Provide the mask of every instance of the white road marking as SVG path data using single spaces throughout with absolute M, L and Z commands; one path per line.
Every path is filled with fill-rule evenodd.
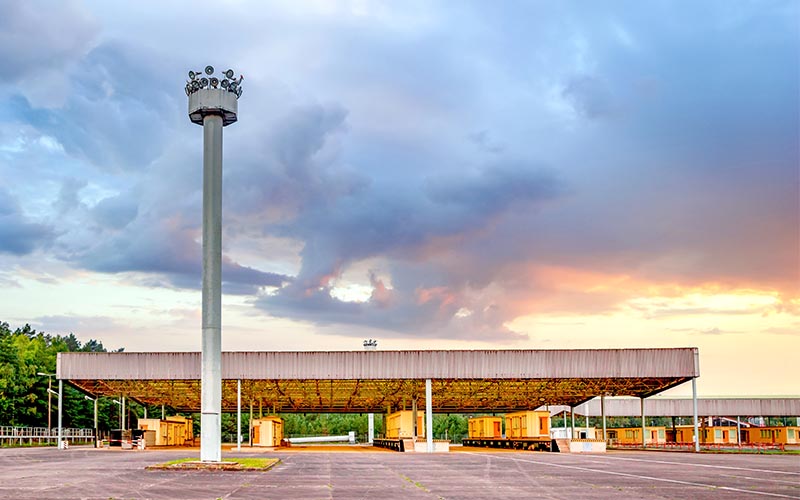
M 634 458 L 616 457 L 604 456 L 603 459 L 608 460 L 621 460 L 663 464 L 713 468 L 765 473 L 778 474 L 783 474 L 800 476 L 800 472 L 782 471 L 738 467 L 717 465 L 680 462 L 676 462 L 656 460 L 647 460 Z M 597 459 L 601 457 L 593 457 Z
M 606 474 L 665 482 L 705 488 L 710 488 L 735 492 L 774 497 L 796 499 L 800 497 L 786 495 L 766 492 L 762 492 L 712 484 L 700 483 L 648 476 L 619 472 L 596 469 L 571 465 L 551 463 L 511 457 L 498 454 L 486 454 L 471 452 L 464 452 L 480 456 L 497 458 L 549 466 L 560 468 L 564 468 L 578 470 L 588 472 L 593 472 Z

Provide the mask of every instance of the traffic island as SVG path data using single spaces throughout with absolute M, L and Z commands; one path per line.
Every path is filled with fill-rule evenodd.
M 199 461 L 193 458 L 185 458 L 148 466 L 144 469 L 151 470 L 177 470 L 181 471 L 190 470 L 209 470 L 232 471 L 267 471 L 279 463 L 281 459 L 273 458 L 232 458 L 224 459 L 220 462 L 207 462 Z

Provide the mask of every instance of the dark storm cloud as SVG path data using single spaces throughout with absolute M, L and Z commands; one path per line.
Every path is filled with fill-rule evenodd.
M 28 254 L 52 241 L 55 235 L 53 229 L 49 226 L 31 221 L 23 214 L 19 205 L 9 192 L 0 186 L 0 253 L 6 253 L 20 256 Z
M 250 136 L 250 144 L 243 144 L 235 159 L 228 164 L 225 180 L 226 204 L 236 213 L 244 215 L 258 213 L 271 207 L 291 213 L 333 202 L 340 196 L 348 196 L 364 188 L 369 181 L 367 177 L 341 164 L 330 150 L 337 136 L 345 132 L 347 111 L 338 105 L 309 104 L 293 107 L 281 115 L 266 133 L 261 132 L 258 136 Z M 255 144 L 264 144 L 259 148 Z
M 54 204 L 54 206 L 58 212 L 62 214 L 78 208 L 80 205 L 79 197 L 78 195 L 81 189 L 87 186 L 87 181 L 82 179 L 68 178 L 62 184 L 58 198 Z
M 165 69 L 166 63 L 154 53 L 138 50 L 118 43 L 106 42 L 95 48 L 81 60 L 71 81 L 73 91 L 66 97 L 63 105 L 54 109 L 41 108 L 26 102 L 15 102 L 16 113 L 27 117 L 28 122 L 44 134 L 56 138 L 69 155 L 89 161 L 101 170 L 129 170 L 145 168 L 160 155 L 180 115 L 176 92 L 166 91 L 174 83 Z
M 125 232 L 109 237 L 86 252 L 74 257 L 81 266 L 96 271 L 111 273 L 132 272 L 151 273 L 165 276 L 173 286 L 195 288 L 200 287 L 202 257 L 200 244 L 196 240 L 198 231 L 176 218 L 169 220 L 149 220 L 141 219 L 127 227 Z M 288 281 L 288 277 L 277 274 L 265 272 L 238 264 L 227 258 L 223 258 L 223 284 L 230 291 L 253 294 L 263 287 L 277 287 Z
M 506 210 L 514 204 L 539 201 L 556 197 L 564 188 L 557 183 L 555 172 L 539 169 L 535 169 L 523 163 L 508 163 L 485 168 L 475 173 L 467 173 L 458 177 L 434 178 L 428 185 L 428 195 L 435 203 L 443 205 L 459 205 L 469 212 L 474 212 L 481 216 L 489 216 Z
M 0 60 L 3 64 L 4 82 L 16 81 L 30 77 L 42 72 L 49 73 L 79 59 L 85 52 L 98 30 L 97 24 L 79 2 L 73 1 L 47 2 L 43 1 L 27 1 L 23 2 L 3 2 L 0 6 Z
M 573 78 L 568 81 L 563 90 L 563 95 L 572 101 L 576 109 L 581 113 L 591 119 L 612 115 L 617 111 L 613 96 L 605 83 L 596 77 L 583 76 Z
M 342 198 L 332 205 L 323 205 L 307 211 L 283 229 L 288 235 L 304 240 L 306 244 L 302 251 L 303 263 L 296 280 L 273 295 L 260 299 L 258 305 L 274 315 L 312 319 L 321 323 L 351 323 L 378 328 L 385 328 L 415 336 L 473 339 L 485 336 L 501 342 L 525 338 L 506 329 L 497 304 L 483 304 L 464 318 L 455 316 L 461 308 L 471 306 L 462 284 L 457 285 L 444 274 L 429 273 L 409 282 L 398 279 L 390 293 L 374 276 L 372 284 L 377 290 L 384 289 L 386 295 L 374 294 L 370 302 L 359 304 L 341 301 L 331 296 L 332 282 L 351 263 L 376 256 L 385 256 L 403 261 L 424 262 L 429 254 L 436 253 L 436 241 L 450 238 L 471 239 L 512 207 L 522 209 L 531 214 L 543 202 L 557 197 L 562 188 L 554 173 L 521 163 L 485 167 L 472 175 L 440 176 L 413 189 L 399 191 L 391 186 L 373 186 L 368 193 Z M 406 271 L 411 272 L 415 265 L 411 263 Z
M 138 213 L 138 205 L 136 201 L 130 197 L 122 196 L 115 196 L 104 198 L 93 207 L 92 211 L 95 221 L 101 226 L 112 229 L 121 229 L 135 219 Z

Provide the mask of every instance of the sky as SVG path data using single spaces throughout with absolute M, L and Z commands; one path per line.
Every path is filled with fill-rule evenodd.
M 275 2 L 215 1 L 118 3 L 100 1 L 0 2 L 0 247 L 0 322 L 102 341 L 106 347 L 137 351 L 199 351 L 200 343 L 202 129 L 189 121 L 184 87 L 188 72 L 209 64 L 244 75 L 238 122 L 224 129 L 223 248 L 223 350 L 360 350 L 363 339 L 378 339 L 380 349 L 533 349 L 699 347 L 701 396 L 797 395 L 800 370 L 800 3 L 794 0 L 557 2 L 341 1 Z M 669 395 L 691 394 L 682 385 Z

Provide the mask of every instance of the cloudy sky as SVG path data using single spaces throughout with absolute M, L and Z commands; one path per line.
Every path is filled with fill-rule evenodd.
M 796 394 L 800 370 L 800 173 L 800 3 L 794 1 L 542 2 L 279 2 L 205 1 L 119 4 L 99 1 L 0 3 L 0 319 L 16 327 L 27 323 L 51 333 L 70 333 L 130 351 L 200 350 L 200 312 L 202 131 L 187 118 L 186 74 L 210 64 L 245 75 L 238 123 L 225 129 L 223 350 L 360 350 L 363 338 L 377 338 L 382 349 L 700 347 L 700 395 Z

